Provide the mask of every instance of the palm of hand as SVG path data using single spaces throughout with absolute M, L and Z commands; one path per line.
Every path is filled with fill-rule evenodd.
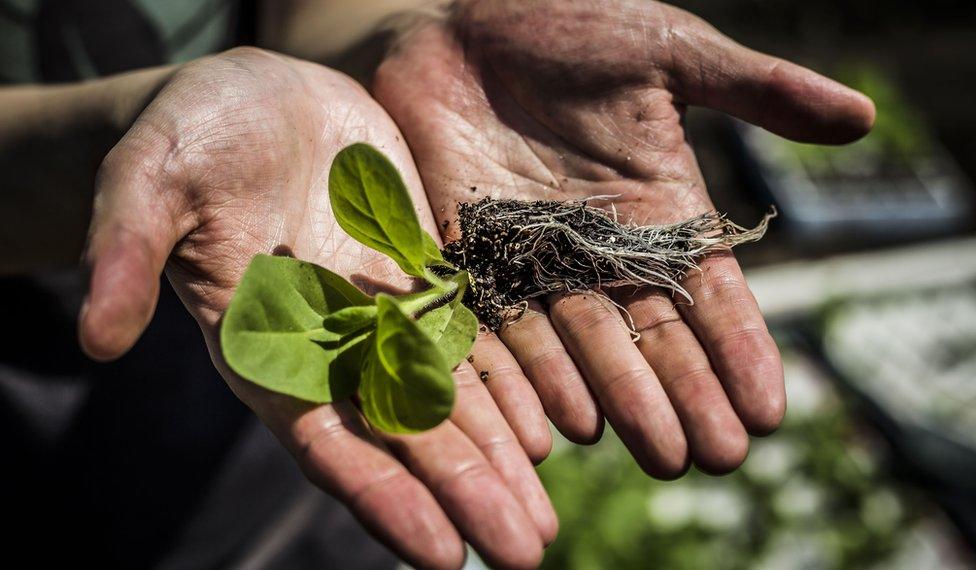
M 162 268 L 191 313 L 199 322 L 218 368 L 232 389 L 274 431 L 312 481 L 342 499 L 363 522 L 409 561 L 423 566 L 450 567 L 459 565 L 464 555 L 462 535 L 488 559 L 503 565 L 530 566 L 541 556 L 542 544 L 555 536 L 555 517 L 529 461 L 467 362 L 457 370 L 457 402 L 451 418 L 433 430 L 412 436 L 390 437 L 370 432 L 350 401 L 318 406 L 266 391 L 234 375 L 221 360 L 217 330 L 220 317 L 251 258 L 257 253 L 286 252 L 327 267 L 364 288 L 403 288 L 411 285 L 391 260 L 348 237 L 336 226 L 327 193 L 329 168 L 336 153 L 349 144 L 364 141 L 384 151 L 403 174 L 424 227 L 434 226 L 408 151 L 391 119 L 354 81 L 326 68 L 257 50 L 240 49 L 179 68 L 108 157 L 100 169 L 88 256 L 93 271 L 89 299 L 81 320 L 81 340 L 91 355 L 109 358 L 125 352 L 151 317 Z
M 674 222 L 712 208 L 681 120 L 687 103 L 715 106 L 792 137 L 835 142 L 856 136 L 870 125 L 870 101 L 802 68 L 743 49 L 689 14 L 653 2 L 570 3 L 470 2 L 462 5 L 447 24 L 430 23 L 412 32 L 377 72 L 373 91 L 398 122 L 412 148 L 436 218 L 452 224 L 457 203 L 486 196 L 529 199 L 576 199 L 610 195 L 621 218 L 640 224 Z M 633 345 L 616 309 L 590 294 L 551 299 L 547 317 L 540 311 L 500 331 L 500 336 L 540 396 L 546 412 L 569 439 L 587 442 L 599 436 L 604 412 L 640 463 L 650 473 L 668 478 L 680 474 L 692 459 L 707 471 L 726 472 L 743 461 L 749 444 L 746 432 L 767 433 L 780 422 L 785 405 L 778 353 L 733 256 L 726 253 L 711 256 L 685 283 L 696 305 L 675 307 L 667 294 L 651 290 L 611 292 L 615 301 L 627 308 L 643 338 Z M 499 360 L 497 342 L 489 338 L 483 344 L 494 354 L 485 361 Z M 506 414 L 519 432 L 517 413 Z M 448 224 L 445 238 L 458 230 Z
M 150 179 L 172 212 L 175 245 L 166 270 L 195 316 L 211 327 L 226 307 L 234 287 L 253 255 L 283 246 L 297 257 L 323 263 L 344 275 L 361 276 L 363 281 L 399 285 L 408 284 L 383 255 L 360 245 L 337 229 L 329 204 L 327 176 L 332 159 L 343 146 L 365 139 L 386 150 L 404 173 L 413 174 L 410 158 L 397 139 L 396 129 L 379 107 L 363 103 L 365 95 L 357 83 L 324 68 L 258 51 L 240 50 L 221 57 L 219 66 L 206 60 L 181 69 L 140 117 L 136 125 L 107 159 L 102 178 L 121 172 Z M 422 219 L 429 223 L 427 208 L 422 208 Z M 422 196 L 414 196 L 415 203 L 423 204 Z M 166 192 L 177 187 L 181 192 Z

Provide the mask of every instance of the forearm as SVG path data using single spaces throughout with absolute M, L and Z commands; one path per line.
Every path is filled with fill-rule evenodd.
M 29 85 L 0 89 L 0 210 L 3 214 L 3 222 L 0 226 L 0 274 L 24 273 L 76 264 L 83 247 L 91 209 L 94 177 L 101 160 L 131 124 L 171 72 L 171 68 L 155 68 L 83 83 L 52 86 Z
M 277 2 L 264 2 L 261 8 L 258 42 L 260 46 L 311 61 L 319 62 L 349 74 L 361 80 L 369 76 L 385 50 L 384 33 L 393 16 L 411 12 L 433 10 L 448 3 L 444 0 L 381 0 L 374 1 L 352 0 L 288 0 Z

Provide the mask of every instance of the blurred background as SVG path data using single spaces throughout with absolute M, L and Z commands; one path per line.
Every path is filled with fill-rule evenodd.
M 781 213 L 764 240 L 736 251 L 783 353 L 789 409 L 784 426 L 772 436 L 755 440 L 742 470 L 722 478 L 693 471 L 676 482 L 651 481 L 641 473 L 612 433 L 592 449 L 560 444 L 539 470 L 561 518 L 561 533 L 544 560 L 546 568 L 771 568 L 975 568 L 976 533 L 976 192 L 976 2 L 837 0 L 813 2 L 774 0 L 675 1 L 743 44 L 804 64 L 869 94 L 878 106 L 875 132 L 854 145 L 836 148 L 796 144 L 712 112 L 691 109 L 687 123 L 716 206 L 744 225 L 754 224 L 772 202 Z
M 783 429 L 755 441 L 743 469 L 720 479 L 694 471 L 674 482 L 653 481 L 641 473 L 612 432 L 593 447 L 576 447 L 558 439 L 551 457 L 538 468 L 561 518 L 561 532 L 543 562 L 550 569 L 705 569 L 976 568 L 976 55 L 976 1 L 822 0 L 680 0 L 672 2 L 699 15 L 744 45 L 807 65 L 864 91 L 878 104 L 877 128 L 865 140 L 844 148 L 797 145 L 711 112 L 692 108 L 687 123 L 715 204 L 743 226 L 755 223 L 772 203 L 781 212 L 764 241 L 736 250 L 784 356 L 789 408 Z M 41 275 L 44 290 L 24 278 L 3 279 L 0 318 L 7 332 L 0 344 L 0 442 L 6 458 L 0 473 L 0 504 L 13 529 L 5 530 L 5 561 L 29 556 L 35 566 L 61 567 L 97 559 L 104 568 L 391 568 L 398 562 L 364 533 L 343 507 L 308 484 L 273 438 L 225 387 L 213 368 L 195 324 L 165 284 L 155 320 L 130 355 L 112 364 L 94 364 L 81 355 L 74 338 L 79 297 L 44 291 L 81 290 L 79 274 Z M 178 49 L 162 50 L 172 60 L 185 60 L 230 46 L 218 29 L 245 26 L 248 9 L 231 10 L 238 2 L 148 1 L 136 3 L 162 13 L 198 10 L 204 16 L 158 32 Z M 30 39 L 25 0 L 0 0 L 0 52 Z M 0 83 L 37 80 L 26 67 Z M 55 66 L 44 75 L 58 81 L 74 79 Z M 65 59 L 57 51 L 37 55 L 40 63 Z

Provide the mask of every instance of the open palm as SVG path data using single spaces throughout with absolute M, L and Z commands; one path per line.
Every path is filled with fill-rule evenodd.
M 341 148 L 362 140 L 382 150 L 403 173 L 424 226 L 434 227 L 411 157 L 394 123 L 357 83 L 324 67 L 253 49 L 239 49 L 177 68 L 99 170 L 88 257 L 92 269 L 91 288 L 81 319 L 81 341 L 91 356 L 113 359 L 130 347 L 151 317 L 163 269 L 201 328 L 217 367 L 237 395 L 274 431 L 312 481 L 341 499 L 375 533 L 410 562 L 423 567 L 458 567 L 464 559 L 463 536 L 494 564 L 522 567 L 533 566 L 556 531 L 556 518 L 528 459 L 472 368 L 464 361 L 456 373 L 457 402 L 451 418 L 433 430 L 412 436 L 389 437 L 370 431 L 351 402 L 315 405 L 266 391 L 234 375 L 221 359 L 218 323 L 250 259 L 257 253 L 286 253 L 325 266 L 365 289 L 410 287 L 410 283 L 390 260 L 350 239 L 336 224 L 327 195 L 329 167 Z
M 692 15 L 672 7 L 642 0 L 560 1 L 477 1 L 457 2 L 446 21 L 426 21 L 405 34 L 375 75 L 373 91 L 406 135 L 445 239 L 455 236 L 456 203 L 483 198 L 577 199 L 608 195 L 622 220 L 643 224 L 673 222 L 713 209 L 681 121 L 687 105 L 703 105 L 722 110 L 794 139 L 831 143 L 848 142 L 866 133 L 873 121 L 873 106 L 866 97 L 801 67 L 745 49 Z M 612 298 L 631 314 L 641 339 L 634 344 L 619 311 L 599 295 L 577 294 L 552 298 L 498 333 L 480 338 L 476 366 L 489 371 L 487 383 L 531 456 L 547 446 L 539 402 L 557 427 L 572 441 L 594 441 L 602 431 L 604 413 L 646 472 L 664 478 L 680 476 L 692 460 L 706 471 L 727 472 L 742 463 L 748 450 L 748 433 L 765 434 L 777 427 L 785 411 L 782 366 L 774 343 L 732 254 L 725 251 L 709 256 L 684 284 L 696 302 L 676 305 L 668 292 L 651 289 L 611 291 Z

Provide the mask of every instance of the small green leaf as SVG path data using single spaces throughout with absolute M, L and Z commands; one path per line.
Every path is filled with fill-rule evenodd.
M 477 317 L 461 303 L 456 304 L 452 303 L 429 312 L 422 316 L 417 322 L 418 326 L 426 333 L 442 352 L 448 364 L 452 369 L 469 355 L 477 335 L 478 325 Z
M 363 413 L 373 426 L 391 433 L 414 433 L 435 427 L 450 415 L 454 400 L 454 383 L 448 366 L 440 350 L 390 296 L 380 293 L 376 298 L 377 310 L 377 330 L 367 341 L 367 348 L 359 390 Z
M 375 305 L 365 305 L 363 306 L 352 306 L 341 309 L 326 316 L 323 321 L 323 326 L 325 330 L 342 336 L 352 333 L 360 331 L 375 323 L 377 310 Z
M 327 314 L 352 306 L 371 305 L 372 300 L 338 275 L 313 264 L 286 257 L 258 255 L 252 261 L 244 275 L 224 315 L 220 333 L 222 353 L 229 367 L 242 377 L 268 389 L 313 402 L 326 403 L 349 396 L 356 390 L 357 374 L 339 373 L 348 371 L 349 364 L 346 358 L 336 359 L 344 352 L 362 342 L 365 334 L 350 339 L 324 329 L 323 320 Z
M 458 283 L 457 292 L 450 302 L 421 315 L 417 322 L 419 326 L 442 352 L 448 364 L 452 369 L 466 357 L 470 352 L 477 335 L 478 327 L 477 317 L 468 309 L 461 302 L 468 283 L 468 272 L 460 272 L 452 277 L 452 281 Z
M 441 251 L 437 244 L 431 235 L 425 231 L 423 232 L 424 250 L 426 258 L 424 264 L 426 266 L 438 265 L 443 266 L 451 266 L 444 259 Z
M 363 142 L 346 147 L 338 153 L 331 167 L 329 178 L 330 202 L 337 221 L 344 231 L 359 242 L 388 256 L 407 274 L 420 277 L 432 253 L 428 241 L 434 242 L 420 227 L 409 193 L 396 168 L 381 152 Z

